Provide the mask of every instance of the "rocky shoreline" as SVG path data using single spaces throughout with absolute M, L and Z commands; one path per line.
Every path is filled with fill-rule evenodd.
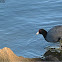
M 61 53 L 56 52 L 52 52 L 49 50 L 44 54 L 45 58 L 44 59 L 38 58 L 25 58 L 21 56 L 16 56 L 16 54 L 14 54 L 14 53 L 10 48 L 6 47 L 2 48 L 4 49 L 0 49 L 0 62 L 33 62 L 31 61 L 35 62 L 39 61 L 37 62 L 48 61 L 62 61 L 62 57 Z

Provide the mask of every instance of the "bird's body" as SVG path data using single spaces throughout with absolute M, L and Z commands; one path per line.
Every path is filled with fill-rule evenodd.
M 56 26 L 54 27 L 48 31 L 45 39 L 49 42 L 58 42 L 62 36 L 62 26 Z
M 46 41 L 51 42 L 58 42 L 62 37 L 62 25 L 58 26 L 56 26 L 52 28 L 47 32 L 46 30 L 42 29 L 41 28 L 37 34 L 40 33 L 38 34 L 42 34 Z

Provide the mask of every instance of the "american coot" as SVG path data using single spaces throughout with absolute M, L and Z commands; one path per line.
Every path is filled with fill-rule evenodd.
M 62 25 L 58 26 L 56 26 L 52 28 L 47 32 L 47 31 L 43 29 L 39 29 L 39 32 L 35 33 L 38 35 L 38 34 L 42 34 L 46 41 L 51 42 L 59 42 L 62 37 Z

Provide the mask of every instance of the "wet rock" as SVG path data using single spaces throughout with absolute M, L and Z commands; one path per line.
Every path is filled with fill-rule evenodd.
M 47 50 L 49 51 L 45 52 L 46 53 L 42 56 L 46 57 L 43 59 L 46 61 L 62 61 L 62 50 L 59 51 L 61 52 L 54 50 L 56 51 Z M 53 49 L 52 48 L 52 50 L 53 50 Z
M 44 60 L 47 61 L 59 61 L 58 58 L 55 57 L 51 55 L 47 56 L 46 56 Z

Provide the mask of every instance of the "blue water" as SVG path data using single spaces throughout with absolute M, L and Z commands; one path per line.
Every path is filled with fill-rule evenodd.
M 6 0 L 5 3 L 0 3 L 0 48 L 7 47 L 9 47 L 17 56 L 21 56 L 25 57 L 29 58 L 27 57 L 31 58 L 38 57 L 44 54 L 46 50 L 44 48 L 48 46 L 55 46 L 56 44 L 46 42 L 42 35 L 36 35 L 36 32 L 41 28 L 43 28 L 48 31 L 48 30 L 54 26 L 58 25 L 62 25 L 62 0 L 46 0 L 48 1 L 44 0 Z

